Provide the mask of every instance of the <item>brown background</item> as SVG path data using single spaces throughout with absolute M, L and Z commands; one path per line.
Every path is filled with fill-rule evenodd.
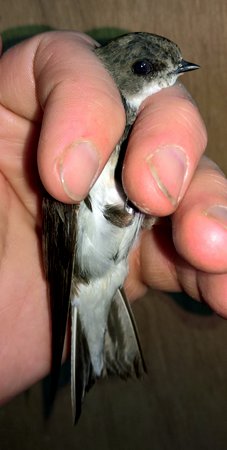
M 0 449 L 7 449 L 86 449 L 127 450 L 146 449 L 163 450 L 204 449 L 227 450 L 227 323 L 205 308 L 184 297 L 151 292 L 145 299 L 135 305 L 135 312 L 138 318 L 149 374 L 142 383 L 103 382 L 94 388 L 87 398 L 81 421 L 76 429 L 71 426 L 69 386 L 62 388 L 54 413 L 48 423 L 44 422 L 42 412 L 41 386 L 37 385 L 26 395 L 21 395 L 0 410 Z M 120 0 L 55 0 L 0 0 L 0 29 L 31 24 L 44 24 L 63 29 L 88 30 L 99 27 L 115 27 L 136 31 L 148 31 L 165 35 L 178 43 L 185 58 L 201 65 L 202 69 L 185 77 L 185 83 L 198 103 L 208 128 L 209 138 L 208 154 L 214 158 L 227 174 L 227 128 L 226 124 L 227 106 L 226 102 L 227 82 L 227 0 L 192 0 L 188 1 L 174 0 Z

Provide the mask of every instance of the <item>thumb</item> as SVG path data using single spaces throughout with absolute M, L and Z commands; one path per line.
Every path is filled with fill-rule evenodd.
M 90 39 L 78 34 L 72 33 L 61 34 L 57 33 L 54 39 L 50 33 L 41 43 L 37 52 L 34 66 L 36 81 L 39 87 L 38 94 L 39 100 L 44 109 L 44 113 L 38 150 L 38 164 L 41 178 L 47 190 L 61 201 L 79 201 L 86 196 L 91 186 L 99 175 L 123 131 L 124 127 L 124 112 L 119 93 L 110 76 L 93 52 L 94 44 Z
M 78 201 L 85 197 L 92 184 L 98 176 L 123 132 L 125 124 L 125 116 L 119 93 L 112 79 L 93 51 L 97 43 L 84 34 L 72 32 L 50 32 L 39 35 L 12 48 L 4 54 L 1 60 L 0 81 L 1 85 L 0 102 L 6 109 L 25 119 L 39 125 L 40 131 L 37 156 L 39 172 L 42 182 L 49 193 L 61 201 L 67 202 Z

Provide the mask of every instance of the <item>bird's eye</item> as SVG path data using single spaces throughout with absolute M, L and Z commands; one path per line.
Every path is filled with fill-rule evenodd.
M 152 65 L 150 61 L 146 60 L 137 60 L 132 66 L 132 70 L 136 75 L 141 76 L 145 76 L 149 74 L 152 70 Z

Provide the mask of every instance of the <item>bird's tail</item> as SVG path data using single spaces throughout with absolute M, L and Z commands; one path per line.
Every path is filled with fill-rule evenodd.
M 112 376 L 116 375 L 124 379 L 131 377 L 140 378 L 146 370 L 139 340 L 136 326 L 132 311 L 122 290 L 118 289 L 112 301 L 108 317 L 107 326 L 103 343 L 103 367 L 101 376 Z M 94 372 L 91 360 L 89 348 L 81 323 L 79 315 L 76 307 L 72 307 L 72 316 L 71 369 L 72 402 L 73 416 L 74 423 L 77 422 L 80 416 L 82 404 L 86 393 L 93 384 L 97 377 Z

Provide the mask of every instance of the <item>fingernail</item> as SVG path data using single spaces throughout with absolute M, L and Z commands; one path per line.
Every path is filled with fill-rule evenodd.
M 60 177 L 64 191 L 71 200 L 78 201 L 82 200 L 89 190 L 96 178 L 100 162 L 98 153 L 94 146 L 88 141 L 81 141 L 74 143 L 65 149 L 60 159 L 59 166 Z
M 204 212 L 206 216 L 207 216 L 217 221 L 226 228 L 227 228 L 227 207 L 222 205 L 217 204 L 210 207 Z
M 184 149 L 180 147 L 174 146 L 165 146 L 157 149 L 152 155 L 147 158 L 147 163 L 151 172 L 152 176 L 156 183 L 158 187 L 162 192 L 166 196 L 173 206 L 177 205 L 181 197 L 182 189 L 184 185 L 184 181 L 186 177 L 188 167 L 188 163 Z

